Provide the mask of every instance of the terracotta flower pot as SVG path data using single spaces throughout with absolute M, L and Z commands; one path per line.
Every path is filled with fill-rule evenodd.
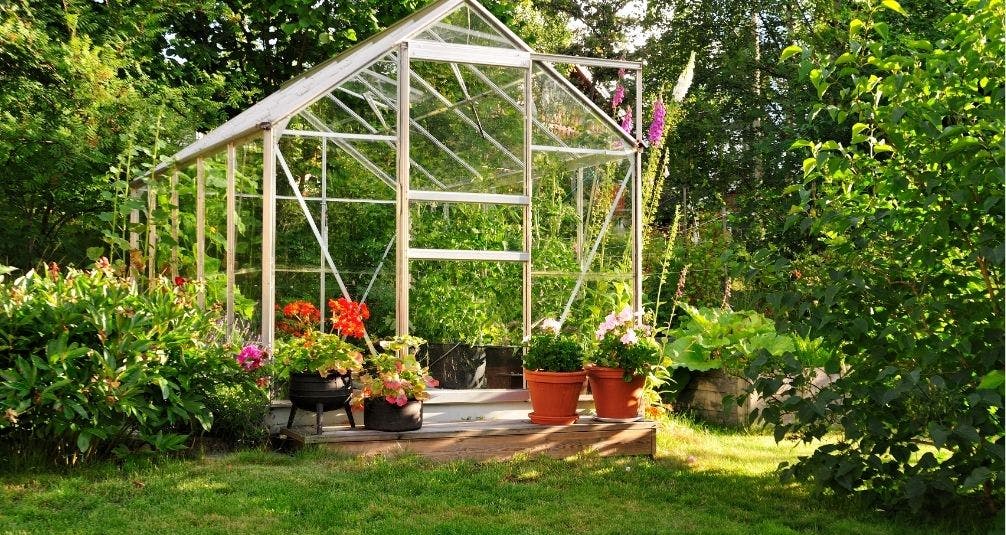
M 578 420 L 577 405 L 586 375 L 586 371 L 564 372 L 541 372 L 524 369 L 524 373 L 531 399 L 532 412 L 528 414 L 532 423 L 544 425 L 568 425 L 574 423 Z
M 620 368 L 611 368 L 591 366 L 586 371 L 594 400 L 597 418 L 602 420 L 625 421 L 635 421 L 640 419 L 640 401 L 644 385 L 645 377 L 640 375 L 634 376 L 630 382 L 624 381 L 624 370 Z

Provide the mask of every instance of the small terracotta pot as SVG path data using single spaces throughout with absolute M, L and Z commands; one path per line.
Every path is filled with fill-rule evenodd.
M 624 370 L 620 368 L 611 368 L 591 366 L 586 371 L 594 401 L 596 412 L 598 419 L 625 421 L 634 421 L 640 419 L 640 401 L 645 380 L 645 376 L 635 375 L 629 383 L 624 380 Z
M 544 425 L 568 425 L 574 423 L 578 420 L 577 407 L 579 397 L 586 375 L 586 371 L 564 372 L 543 372 L 524 369 L 524 373 L 531 399 L 532 412 L 528 414 L 532 423 Z

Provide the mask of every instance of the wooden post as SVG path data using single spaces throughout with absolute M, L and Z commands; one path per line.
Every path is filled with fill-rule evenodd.
M 399 46 L 398 73 L 397 162 L 396 221 L 396 332 L 397 336 L 406 336 L 409 332 L 409 304 L 410 274 L 408 250 L 410 241 L 410 210 L 409 191 L 410 187 L 409 130 L 410 103 L 409 99 L 410 81 L 410 67 L 408 43 L 403 43 Z
M 272 125 L 266 123 L 261 126 L 263 130 L 262 144 L 263 148 L 262 221 L 261 287 L 262 344 L 269 349 L 273 347 L 275 333 L 275 288 L 274 239 L 276 204 L 276 180 L 275 143 Z

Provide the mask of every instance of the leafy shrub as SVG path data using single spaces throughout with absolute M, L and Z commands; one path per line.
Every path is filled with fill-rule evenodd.
M 798 298 L 776 298 L 772 306 L 837 349 L 825 371 L 842 375 L 815 394 L 775 398 L 760 414 L 775 425 L 777 439 L 789 435 L 811 443 L 838 428 L 841 434 L 782 470 L 785 477 L 812 481 L 835 492 L 862 495 L 883 507 L 941 511 L 951 503 L 984 503 L 992 511 L 1003 504 L 1004 453 L 1002 372 L 1004 365 L 1003 310 L 1003 231 L 1004 96 L 1003 1 L 964 1 L 931 32 L 932 41 L 916 34 L 894 35 L 886 18 L 906 16 L 897 1 L 862 5 L 849 27 L 849 49 L 836 58 L 793 45 L 783 52 L 783 59 L 795 56 L 820 102 L 820 117 L 848 130 L 838 139 L 795 142 L 808 151 L 804 166 L 806 176 L 788 224 L 807 230 L 819 249 L 820 269 L 796 273 L 791 288 Z M 763 358 L 753 362 L 750 374 L 758 391 L 771 393 L 784 386 L 798 392 L 809 388 L 813 372 L 792 357 Z
M 151 281 L 149 289 L 141 290 L 133 279 L 116 276 L 106 262 L 91 271 L 68 270 L 65 277 L 54 264 L 44 272 L 31 271 L 11 283 L 0 284 L 0 440 L 13 448 L 44 450 L 49 458 L 73 461 L 97 454 L 122 453 L 138 445 L 164 452 L 183 448 L 191 431 L 212 429 L 213 412 L 206 404 L 207 394 L 231 372 L 240 372 L 233 357 L 215 339 L 222 339 L 219 311 L 202 311 L 196 304 L 196 290 L 189 284 L 177 286 L 165 280 Z
M 528 348 L 523 360 L 523 364 L 526 369 L 536 371 L 561 372 L 570 372 L 582 370 L 584 359 L 584 349 L 573 339 L 558 333 L 549 332 L 535 333 L 530 339 Z

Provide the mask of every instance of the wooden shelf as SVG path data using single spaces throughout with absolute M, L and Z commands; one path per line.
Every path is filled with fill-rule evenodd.
M 528 420 L 497 420 L 449 422 L 425 424 L 421 430 L 406 432 L 382 432 L 342 426 L 324 428 L 321 435 L 312 434 L 313 429 L 301 428 L 284 430 L 280 433 L 298 444 L 321 444 L 333 450 L 365 456 L 413 453 L 436 459 L 506 459 L 518 454 L 545 455 L 562 458 L 590 449 L 601 455 L 654 455 L 656 444 L 656 426 L 655 422 L 610 423 L 598 422 L 583 416 L 580 422 L 567 426 L 545 426 L 533 424 Z

